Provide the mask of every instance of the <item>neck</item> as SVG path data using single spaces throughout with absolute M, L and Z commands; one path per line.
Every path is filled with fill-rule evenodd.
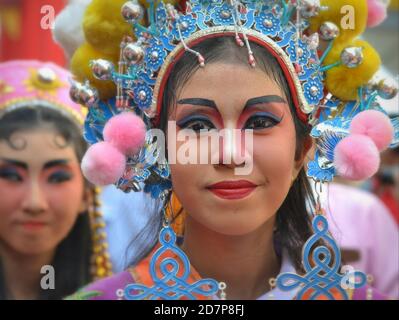
M 280 269 L 280 264 L 274 250 L 273 239 L 273 234 L 274 220 L 269 221 L 252 233 L 240 236 L 230 236 L 217 233 L 208 229 L 187 215 L 184 241 L 182 248 L 186 253 L 190 259 L 191 263 L 201 276 L 205 278 L 212 278 L 220 282 L 222 281 L 226 283 L 227 287 L 225 291 L 228 299 L 255 299 L 270 289 L 268 280 L 273 277 L 276 277 Z
M 42 266 L 51 264 L 55 252 L 53 251 L 37 254 L 28 255 L 17 252 L 5 244 L 0 242 L 0 254 L 3 271 L 6 295 L 8 299 L 27 300 L 38 299 L 40 294 L 40 280 L 43 275 L 40 273 Z

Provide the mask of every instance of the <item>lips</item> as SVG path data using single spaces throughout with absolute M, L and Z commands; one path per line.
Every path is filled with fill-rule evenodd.
M 232 200 L 241 199 L 246 197 L 250 194 L 256 189 L 257 185 L 249 181 L 245 180 L 237 180 L 235 181 L 224 181 L 213 184 L 207 187 L 207 189 L 217 196 L 224 199 Z
M 47 224 L 47 223 L 39 221 L 21 221 L 23 222 L 19 222 L 19 225 L 23 227 L 25 230 L 32 231 L 39 230 L 46 226 Z

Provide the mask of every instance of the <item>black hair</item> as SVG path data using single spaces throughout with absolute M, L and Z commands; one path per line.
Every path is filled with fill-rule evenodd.
M 55 271 L 55 289 L 42 290 L 38 282 L 38 287 L 40 291 L 39 299 L 61 299 L 73 293 L 91 281 L 90 268 L 90 261 L 92 250 L 90 219 L 89 214 L 84 214 L 79 214 L 73 227 L 65 239 L 64 238 L 58 246 L 52 264 Z M 47 128 L 55 131 L 55 141 L 57 141 L 56 136 L 60 135 L 66 143 L 59 147 L 64 147 L 68 145 L 72 145 L 80 162 L 87 147 L 82 135 L 81 130 L 76 124 L 58 111 L 45 107 L 35 106 L 37 107 L 24 107 L 6 113 L 0 119 L 0 140 L 4 140 L 13 148 L 19 149 L 24 147 L 24 141 L 13 141 L 12 136 L 15 132 Z M 6 299 L 8 295 L 6 291 L 4 275 L 0 258 L 0 300 Z
M 286 250 L 298 272 L 303 272 L 302 261 L 302 247 L 312 233 L 309 211 L 314 209 L 315 203 L 312 191 L 306 174 L 303 167 L 277 212 L 276 219 L 276 230 L 275 237 L 280 246 Z M 282 88 L 289 104 L 296 131 L 296 159 L 302 155 L 305 141 L 310 132 L 311 127 L 301 121 L 297 115 L 287 81 L 278 62 L 274 56 L 263 47 L 255 43 L 250 44 L 255 58 L 257 67 L 264 72 Z M 170 111 L 170 106 L 174 106 L 178 91 L 200 67 L 196 56 L 191 53 L 187 52 L 176 63 L 167 81 L 164 93 L 160 117 L 160 129 L 166 132 L 168 116 Z M 246 48 L 239 48 L 236 44 L 233 37 L 217 37 L 208 39 L 196 45 L 192 49 L 201 53 L 205 59 L 207 65 L 218 62 L 240 64 L 250 67 L 248 61 L 248 53 Z M 133 264 L 138 262 L 150 252 L 157 240 L 154 236 L 161 226 L 159 213 L 152 217 L 147 225 L 136 238 L 134 242 L 148 234 L 153 234 L 150 246 L 143 247 L 134 259 Z

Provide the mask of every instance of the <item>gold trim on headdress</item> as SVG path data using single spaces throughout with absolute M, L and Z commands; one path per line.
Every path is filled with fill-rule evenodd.
M 32 98 L 26 97 L 25 97 L 8 100 L 4 104 L 0 104 L 0 118 L 7 113 L 20 109 L 30 107 L 39 107 L 48 108 L 59 112 L 71 120 L 75 123 L 81 128 L 84 123 L 84 117 L 87 112 L 86 108 L 82 108 L 82 115 L 67 105 L 62 104 L 57 101 L 51 101 L 49 98 L 43 99 Z

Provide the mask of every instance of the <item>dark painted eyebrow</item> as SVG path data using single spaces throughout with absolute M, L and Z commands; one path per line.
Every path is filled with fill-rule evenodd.
M 244 109 L 255 105 L 260 104 L 275 102 L 280 103 L 287 103 L 285 99 L 277 95 L 266 95 L 268 96 L 264 96 L 252 98 L 247 101 L 244 107 Z M 217 109 L 216 103 L 212 100 L 207 99 L 203 98 L 185 98 L 187 99 L 182 99 L 177 102 L 179 104 L 187 104 L 199 106 L 203 106 Z
M 69 160 L 67 159 L 56 159 L 58 160 L 53 160 L 45 163 L 43 167 L 45 169 L 51 168 L 52 167 L 61 165 L 65 165 L 69 163 Z
M 65 165 L 69 163 L 69 160 L 67 159 L 58 159 L 56 160 L 52 160 L 44 164 L 43 168 L 46 169 L 56 166 L 61 165 Z M 28 168 L 28 165 L 25 163 L 24 162 L 12 159 L 5 158 L 1 158 L 1 160 L 7 164 L 12 165 L 26 169 Z
M 16 166 L 21 168 L 26 169 L 28 168 L 27 164 L 21 161 L 10 159 L 5 158 L 1 158 L 1 160 L 7 164 Z
M 179 104 L 187 104 L 199 106 L 203 106 L 217 109 L 216 103 L 212 100 L 207 99 L 203 98 L 188 98 L 186 99 L 182 99 L 177 102 Z
M 285 99 L 277 95 L 266 95 L 268 96 L 263 96 L 250 99 L 246 102 L 244 109 L 250 107 L 254 105 L 266 103 L 270 103 L 274 102 L 281 103 L 287 103 Z

